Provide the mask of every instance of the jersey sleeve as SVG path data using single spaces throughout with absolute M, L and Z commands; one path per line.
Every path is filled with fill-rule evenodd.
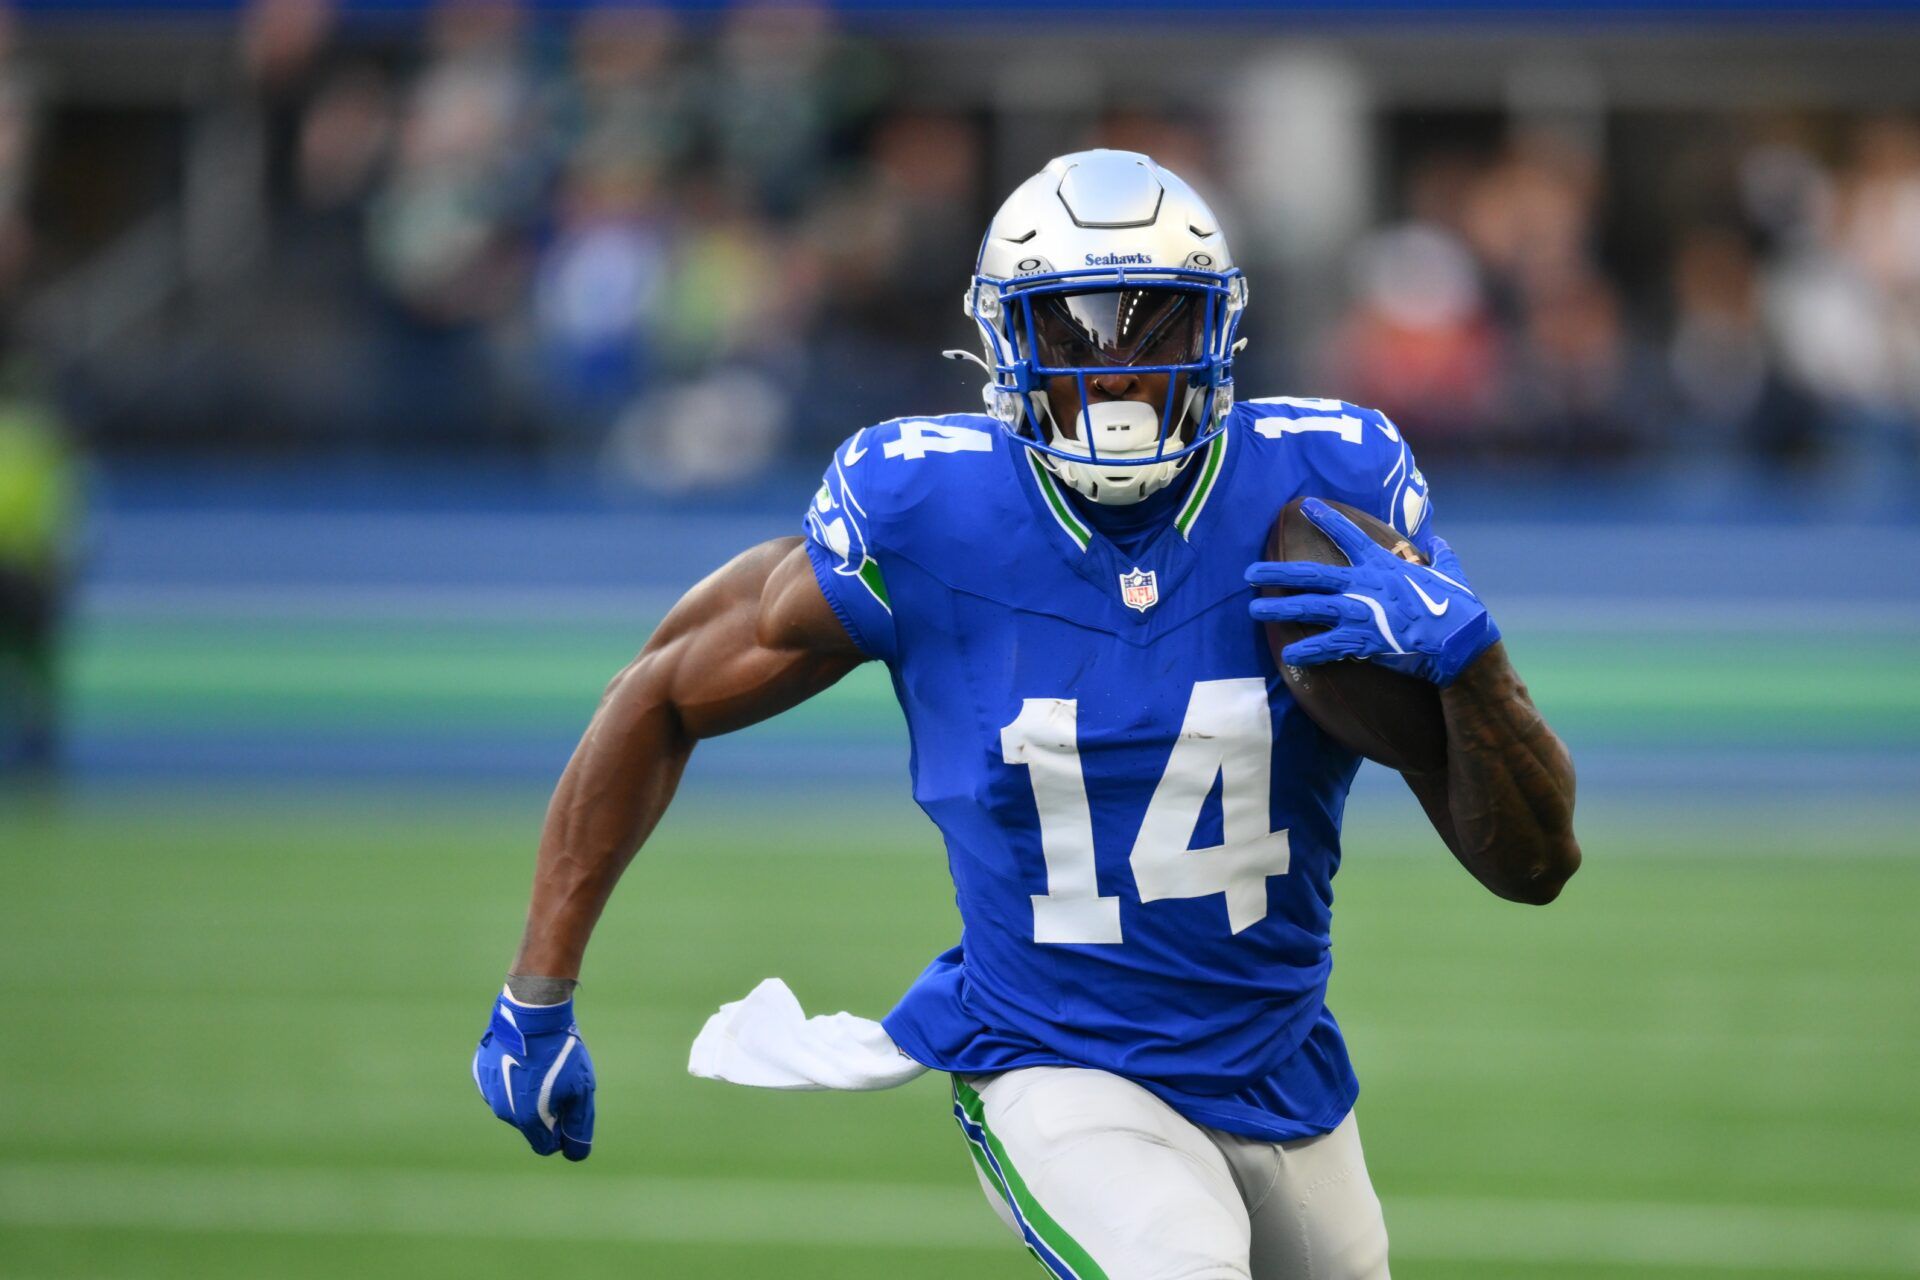
M 1403 533 L 1424 556 L 1431 558 L 1434 527 L 1430 489 L 1409 445 L 1389 418 L 1376 410 L 1361 410 L 1371 432 L 1379 430 L 1381 446 L 1371 453 L 1373 464 L 1358 489 L 1371 501 L 1353 500 L 1353 504 L 1371 512 Z
M 882 569 L 882 555 L 873 542 L 873 523 L 843 462 L 843 453 L 837 449 L 805 516 L 806 548 L 825 598 L 857 646 L 871 657 L 892 663 L 898 655 L 893 613 Z M 861 449 L 858 434 L 844 448 L 848 451 Z
M 1382 412 L 1338 400 L 1292 397 L 1275 397 L 1250 403 L 1257 415 L 1254 428 L 1262 436 L 1287 440 L 1318 481 L 1308 492 L 1354 506 L 1394 526 L 1425 555 L 1431 556 L 1434 528 L 1430 490 L 1409 446 L 1394 423 Z

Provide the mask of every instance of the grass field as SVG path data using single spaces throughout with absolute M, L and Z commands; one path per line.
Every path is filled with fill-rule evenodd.
M 811 1009 L 879 1013 L 957 926 L 932 830 L 894 802 L 782 807 L 776 794 L 745 812 L 705 798 L 674 814 L 616 902 L 596 944 L 580 1009 L 602 1082 L 598 1148 L 584 1167 L 535 1160 L 474 1096 L 466 1061 L 517 929 L 539 796 L 307 791 L 16 803 L 0 817 L 5 1034 L 0 1040 L 0 1272 L 10 1277 L 268 1277 L 542 1275 L 649 1277 L 1037 1276 L 980 1200 L 937 1079 L 866 1097 L 761 1093 L 690 1079 L 684 1053 L 706 1014 L 771 973 L 787 978 Z M 1710 813 L 1603 813 L 1585 830 L 1589 864 L 1561 902 L 1543 912 L 1497 903 L 1409 830 L 1376 822 L 1354 830 L 1341 880 L 1333 1004 L 1348 1031 L 1365 1089 L 1360 1116 L 1403 1278 L 1920 1276 L 1919 854 L 1899 805 L 1874 819 L 1811 813 L 1736 826 Z

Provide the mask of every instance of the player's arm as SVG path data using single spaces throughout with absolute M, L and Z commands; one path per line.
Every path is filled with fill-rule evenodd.
M 1539 713 L 1501 643 L 1495 641 L 1440 692 L 1448 743 L 1446 768 L 1429 773 L 1408 772 L 1403 775 L 1445 843 L 1466 869 L 1491 891 L 1510 900 L 1541 905 L 1553 900 L 1581 863 L 1581 852 L 1572 827 L 1576 783 L 1570 754 Z
M 825 599 L 800 538 L 784 538 L 750 549 L 694 587 L 677 603 L 637 656 L 608 686 L 552 797 L 541 837 L 525 932 L 508 980 L 472 1062 L 475 1082 L 496 1116 L 520 1129 L 536 1152 L 583 1160 L 590 1152 L 593 1126 L 593 1069 L 573 1020 L 572 991 L 591 934 L 621 874 L 666 810 L 696 741 L 764 720 L 822 691 L 865 659 Z
M 1260 562 L 1248 569 L 1249 582 L 1293 588 L 1299 595 L 1254 600 L 1250 609 L 1256 620 L 1309 622 L 1329 629 L 1288 645 L 1282 656 L 1296 666 L 1363 657 L 1438 685 L 1449 745 L 1444 770 L 1404 775 L 1448 848 L 1483 885 L 1502 898 L 1534 904 L 1550 903 L 1581 863 L 1572 825 L 1575 785 L 1570 755 L 1539 714 L 1499 641 L 1499 632 L 1444 539 L 1431 537 L 1431 564 L 1410 564 L 1379 545 L 1344 516 L 1318 500 L 1308 500 L 1303 511 L 1341 548 L 1348 566 L 1300 562 Z
M 668 806 L 695 742 L 763 721 L 821 692 L 865 660 L 826 601 L 799 537 L 770 541 L 747 551 L 691 589 L 668 615 L 632 663 L 613 678 L 555 790 L 542 832 L 527 926 L 512 972 L 575 980 L 591 933 L 620 875 Z

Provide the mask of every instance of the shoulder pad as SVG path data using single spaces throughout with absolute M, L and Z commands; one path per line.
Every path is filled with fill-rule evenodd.
M 827 475 L 836 491 L 845 490 L 855 506 L 876 520 L 886 513 L 914 506 L 937 494 L 966 489 L 966 476 L 1006 445 L 1006 434 L 999 421 L 982 414 L 952 414 L 894 418 L 857 431 L 837 448 Z
M 1286 464 L 1311 472 L 1321 483 L 1322 493 L 1375 513 L 1411 534 L 1425 518 L 1426 486 L 1408 446 L 1395 424 L 1382 412 L 1336 399 L 1282 396 L 1245 401 L 1235 406 L 1236 420 L 1272 452 L 1284 453 Z

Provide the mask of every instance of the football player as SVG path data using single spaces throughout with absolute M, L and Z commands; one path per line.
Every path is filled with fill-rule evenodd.
M 1386 1277 L 1387 1236 L 1352 1114 L 1358 1084 L 1325 996 L 1342 807 L 1359 763 L 1303 714 L 1274 664 L 1258 620 L 1303 620 L 1326 628 L 1284 652 L 1290 665 L 1358 658 L 1387 663 L 1439 686 L 1449 746 L 1442 770 L 1406 776 L 1445 844 L 1490 891 L 1521 903 L 1549 903 L 1577 868 L 1571 762 L 1507 660 L 1496 626 L 1434 526 L 1426 483 L 1396 425 L 1377 412 L 1327 398 L 1235 401 L 1231 370 L 1248 289 L 1212 211 L 1188 185 L 1141 154 L 1093 150 L 1056 159 L 1008 198 L 987 230 L 964 305 L 982 335 L 988 413 L 904 418 L 859 429 L 834 453 L 803 533 L 751 548 L 689 591 L 609 689 L 558 786 L 543 831 L 525 936 L 473 1065 L 483 1096 L 542 1153 L 585 1159 L 593 1136 L 593 1075 L 570 999 L 590 934 L 621 872 L 662 815 L 697 741 L 766 719 L 825 689 L 863 661 L 886 662 L 911 734 L 913 796 L 943 834 L 965 933 L 846 1054 L 880 1051 L 951 1076 L 953 1109 L 987 1196 L 1009 1228 L 1057 1276 L 1134 1280 Z M 1309 515 L 1347 554 L 1351 567 L 1263 561 L 1264 541 L 1282 505 L 1304 494 Z M 1392 524 L 1429 562 L 1415 566 L 1384 551 L 1323 500 L 1340 500 Z M 799 1080 L 860 1088 L 859 1070 L 806 1073 Z M 1295 588 L 1288 597 L 1258 597 L 1261 583 Z

